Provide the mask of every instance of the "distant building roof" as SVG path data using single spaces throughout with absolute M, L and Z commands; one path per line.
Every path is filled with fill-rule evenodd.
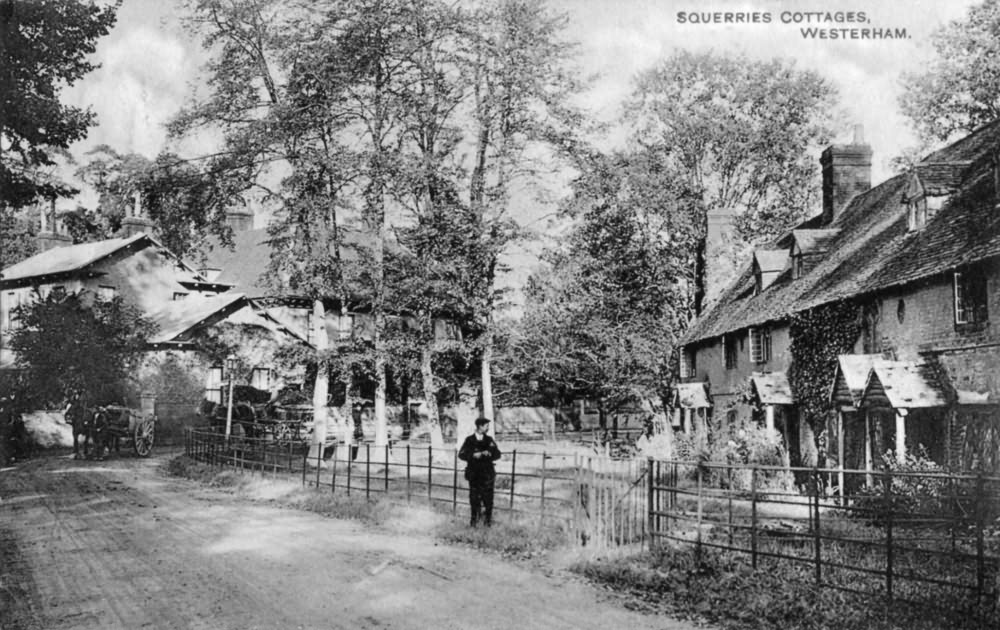
M 172 342 L 182 335 L 201 325 L 212 324 L 237 309 L 248 305 L 247 296 L 241 293 L 226 293 L 209 297 L 190 296 L 184 299 L 164 303 L 160 308 L 148 313 L 148 317 L 158 326 L 158 332 L 147 341 L 154 345 Z
M 960 174 L 960 181 L 944 206 L 933 215 L 922 230 L 910 231 L 907 224 L 908 209 L 903 199 L 909 180 L 908 175 L 898 175 L 855 197 L 826 229 L 839 230 L 828 242 L 828 252 L 806 273 L 797 279 L 788 274 L 780 276 L 767 290 L 753 296 L 753 277 L 749 266 L 712 306 L 696 320 L 682 338 L 682 343 L 689 344 L 765 323 L 784 320 L 793 313 L 924 279 L 963 265 L 1000 256 L 1000 215 L 993 211 L 995 195 L 992 172 L 992 150 L 1000 144 L 1000 125 L 999 121 L 982 127 L 966 138 L 927 157 L 918 167 L 926 166 L 932 170 L 942 163 L 964 162 L 970 166 L 949 168 Z M 950 186 L 955 185 L 950 176 L 941 175 L 940 179 Z M 813 218 L 799 227 L 817 228 Z M 787 237 L 774 244 L 789 242 Z
M 757 249 L 754 254 L 758 266 L 762 272 L 780 272 L 785 268 L 788 258 L 788 249 Z
M 141 247 L 157 244 L 152 238 L 145 234 L 138 234 L 125 238 L 115 238 L 99 241 L 58 247 L 41 252 L 29 258 L 14 264 L 0 271 L 0 278 L 4 283 L 44 276 L 79 271 L 128 247 L 134 245 Z

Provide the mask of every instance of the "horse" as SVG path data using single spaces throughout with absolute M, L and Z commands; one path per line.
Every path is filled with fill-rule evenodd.
M 101 414 L 100 410 L 88 409 L 79 397 L 73 397 L 63 412 L 63 417 L 69 425 L 73 427 L 73 459 L 84 459 L 90 456 L 92 449 L 96 449 L 100 457 L 104 458 L 104 452 L 108 445 L 108 428 L 107 417 Z M 82 454 L 81 452 L 80 439 L 81 434 L 83 438 Z

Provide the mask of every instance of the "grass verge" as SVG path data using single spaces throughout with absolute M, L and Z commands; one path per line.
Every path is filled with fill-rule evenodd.
M 666 549 L 659 553 L 647 553 L 637 557 L 592 560 L 575 564 L 571 569 L 623 596 L 630 608 L 708 622 L 723 628 L 746 630 L 842 630 L 938 630 L 942 628 L 998 628 L 996 611 L 969 612 L 968 603 L 952 600 L 944 593 L 929 597 L 927 607 L 901 602 L 888 608 L 882 596 L 866 596 L 814 586 L 811 568 L 785 563 L 753 571 L 747 563 L 714 550 L 705 550 L 697 557 L 692 549 Z
M 463 545 L 517 559 L 536 558 L 566 542 L 566 534 L 557 527 L 543 530 L 518 519 L 500 519 L 490 528 L 470 528 L 464 519 L 460 520 L 448 511 L 435 510 L 427 507 L 414 507 L 388 500 L 383 495 L 367 498 L 360 494 L 350 495 L 302 487 L 299 481 L 253 478 L 236 471 L 216 468 L 181 455 L 168 461 L 167 472 L 174 476 L 190 479 L 211 487 L 225 489 L 243 498 L 312 512 L 334 518 L 350 519 L 397 533 L 430 535 L 444 542 Z

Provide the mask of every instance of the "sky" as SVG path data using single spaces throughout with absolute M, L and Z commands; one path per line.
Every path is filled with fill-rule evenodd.
M 793 60 L 798 68 L 815 70 L 832 82 L 841 94 L 845 127 L 835 140 L 845 142 L 851 140 L 851 125 L 862 124 L 873 151 L 873 185 L 890 176 L 889 160 L 916 144 L 915 136 L 898 109 L 901 75 L 922 69 L 932 57 L 931 32 L 965 15 L 973 0 L 872 0 L 853 2 L 846 0 L 760 0 L 754 3 L 731 0 L 698 1 L 658 0 L 549 0 L 552 7 L 567 14 L 567 38 L 578 42 L 581 75 L 594 78 L 582 101 L 599 120 L 615 121 L 635 75 L 679 49 L 741 53 L 754 58 L 778 57 Z M 209 150 L 209 141 L 193 140 L 182 146 L 168 144 L 164 124 L 190 97 L 191 92 L 199 83 L 205 52 L 182 28 L 178 16 L 182 9 L 180 0 L 124 0 L 114 30 L 100 42 L 95 56 L 101 67 L 64 92 L 65 102 L 94 108 L 99 122 L 86 140 L 71 148 L 78 160 L 85 160 L 86 151 L 105 143 L 122 152 L 137 152 L 151 157 L 168 148 L 186 156 Z M 905 29 L 906 38 L 874 40 L 804 38 L 801 29 L 807 27 Z M 864 19 L 864 23 L 801 23 L 825 17 L 813 15 L 842 12 L 845 19 Z M 744 23 L 725 23 L 727 13 L 744 16 Z M 85 191 L 79 200 L 93 206 L 94 195 Z M 552 211 L 545 207 L 530 211 L 540 217 Z M 608 144 L 616 142 L 613 132 Z

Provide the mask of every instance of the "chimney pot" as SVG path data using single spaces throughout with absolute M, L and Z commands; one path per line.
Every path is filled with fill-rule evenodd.
M 864 136 L 864 126 L 861 124 L 855 124 L 853 131 L 853 145 L 865 145 Z

